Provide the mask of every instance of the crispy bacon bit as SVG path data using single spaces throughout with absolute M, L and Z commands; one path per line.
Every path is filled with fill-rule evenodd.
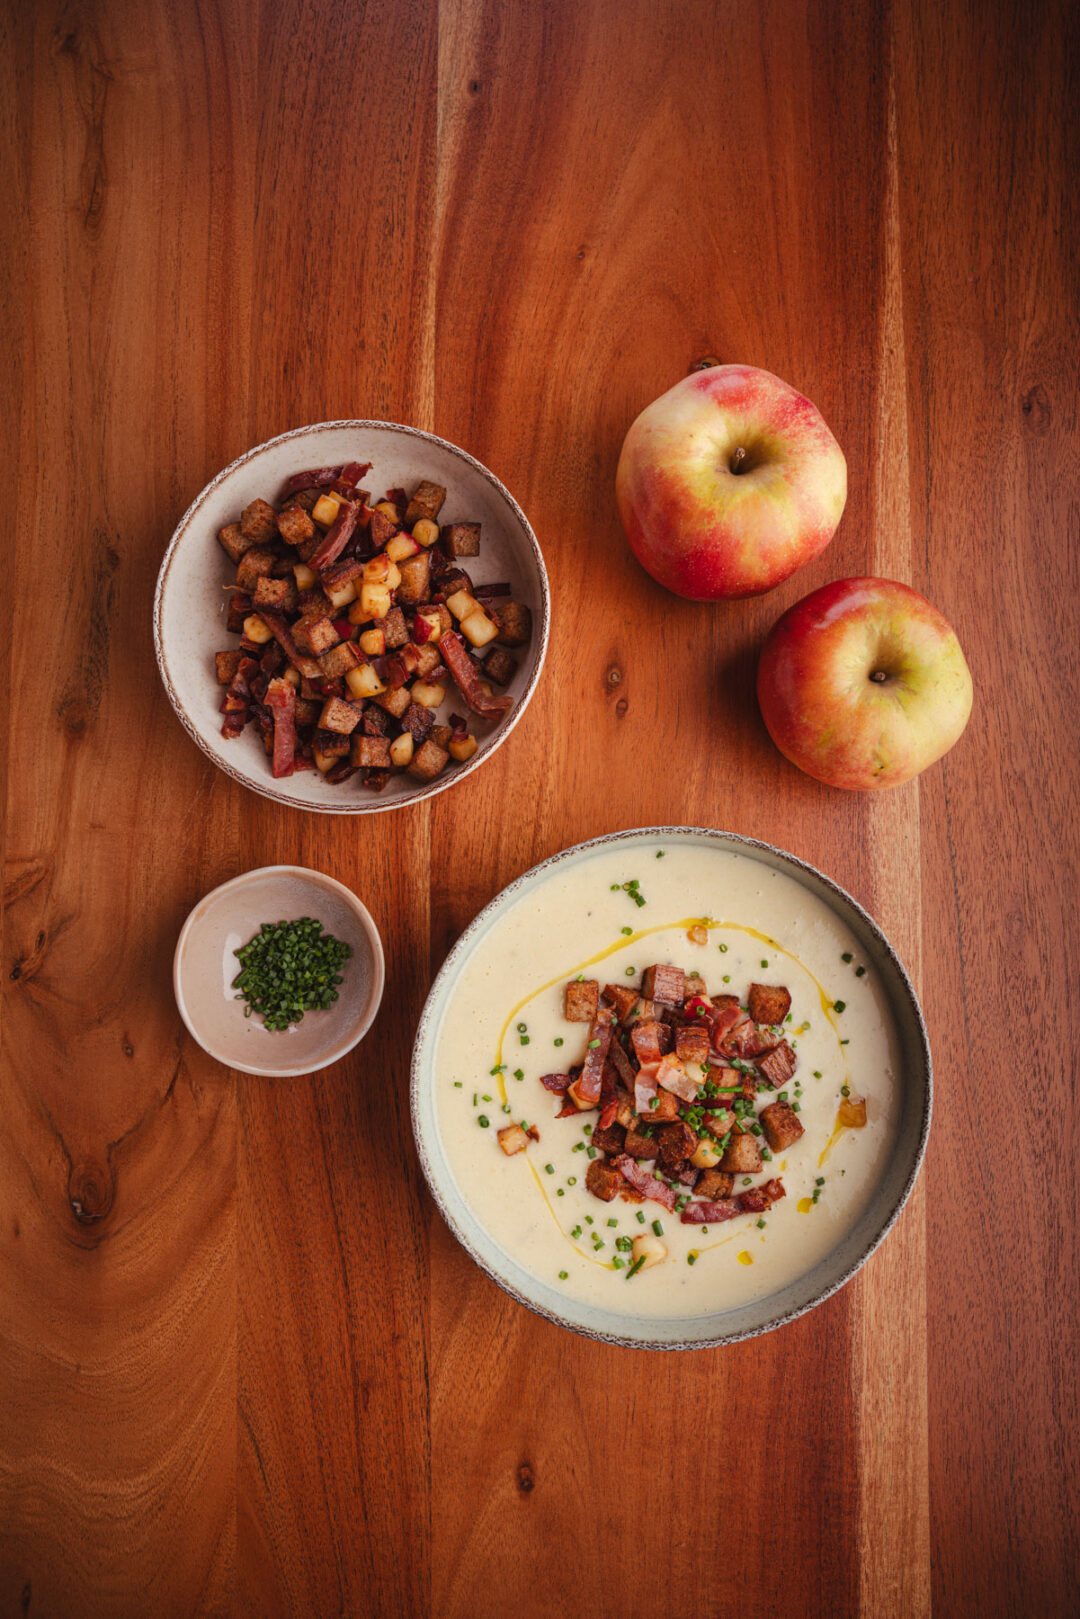
M 681 1222 L 685 1224 L 709 1225 L 722 1223 L 736 1217 L 743 1211 L 735 1199 L 720 1199 L 712 1201 L 693 1201 L 681 1213 Z
M 353 535 L 360 513 L 360 503 L 355 500 L 343 503 L 334 522 L 316 549 L 307 560 L 307 565 L 318 573 L 337 560 Z
M 785 1188 L 779 1179 L 773 1179 L 739 1194 L 735 1200 L 744 1213 L 762 1213 L 774 1203 L 786 1196 Z
M 526 1133 L 530 1139 L 536 1142 L 540 1142 L 540 1133 L 537 1125 L 528 1125 L 526 1128 Z
M 272 771 L 275 778 L 290 776 L 294 770 L 296 739 L 295 723 L 296 695 L 294 688 L 282 678 L 273 678 L 267 687 L 265 702 L 272 714 L 274 727 L 273 738 Z
M 316 659 L 299 651 L 290 629 L 283 616 L 262 608 L 259 615 L 281 647 L 292 665 L 308 680 L 319 680 L 321 673 L 320 667 Z
M 552 1073 L 540 1076 L 540 1083 L 549 1091 L 557 1094 L 564 1093 L 571 1083 L 571 1077 L 569 1073 Z
M 299 472 L 290 476 L 283 485 L 279 497 L 279 504 L 291 494 L 311 488 L 323 488 L 329 486 L 342 474 L 343 468 L 339 466 Z
M 671 1212 L 675 1210 L 676 1194 L 672 1188 L 640 1168 L 637 1162 L 627 1154 L 622 1154 L 615 1161 L 615 1166 L 630 1185 L 644 1196 L 660 1203 Z
M 622 1083 L 628 1090 L 633 1087 L 635 1076 L 635 1071 L 619 1039 L 615 1036 L 612 1040 L 609 1050 L 608 1059 Z
M 635 1024 L 631 1033 L 631 1041 L 640 1064 L 657 1064 L 662 1056 L 661 1035 L 663 1026 L 656 1020 L 646 1020 Z
M 608 1008 L 601 1008 L 589 1028 L 589 1039 L 580 1077 L 571 1092 L 575 1100 L 592 1107 L 599 1101 L 603 1078 L 603 1073 L 612 1036 L 611 1013 Z
M 710 1019 L 710 1030 L 712 1045 L 716 1051 L 723 1052 L 724 1042 L 730 1031 L 747 1017 L 741 1008 L 736 997 L 722 997 L 714 1005 L 714 1011 Z
M 635 1104 L 639 1113 L 648 1118 L 650 1111 L 650 1104 L 657 1094 L 657 1075 L 659 1062 L 642 1064 L 635 1076 L 634 1090 Z
M 508 583 L 499 582 L 477 585 L 473 592 L 478 599 L 496 597 L 510 597 L 512 593 L 512 586 Z
M 250 714 L 246 711 L 226 714 L 221 727 L 221 735 L 226 739 L 234 739 L 241 734 L 250 718 Z
M 691 1104 L 696 1101 L 704 1076 L 699 1073 L 696 1078 L 689 1073 L 678 1058 L 669 1054 L 662 1058 L 657 1071 L 657 1084 L 680 1099 Z
M 472 710 L 484 717 L 496 718 L 507 712 L 513 706 L 513 700 L 507 696 L 490 696 L 481 690 L 481 677 L 466 650 L 461 636 L 456 632 L 448 632 L 440 638 L 439 647 L 440 653 L 463 697 Z

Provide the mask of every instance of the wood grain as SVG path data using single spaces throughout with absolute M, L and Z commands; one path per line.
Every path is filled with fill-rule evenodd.
M 661 1601 L 712 1615 L 1070 1615 L 1080 1586 L 1076 1110 L 1077 630 L 1077 28 L 1066 6 L 897 0 L 851 11 L 821 1 L 291 0 L 49 1 L 4 10 L 0 108 L 11 219 L 2 281 L 13 518 L 0 642 L 7 662 L 0 1188 L 0 1614 L 70 1615 L 645 1616 Z M 820 863 L 880 917 L 924 991 L 938 1077 L 934 1131 L 924 1180 L 891 1238 L 846 1291 L 784 1331 L 725 1352 L 649 1355 L 581 1342 L 520 1310 L 465 1259 L 434 1212 L 411 1151 L 406 1088 L 411 1031 L 432 975 L 462 927 L 512 876 L 564 845 L 618 827 L 674 820 L 750 831 Z M 168 534 L 190 499 L 231 456 L 285 427 L 338 415 L 384 416 L 435 429 L 484 459 L 521 499 L 545 549 L 555 601 L 549 670 L 515 737 L 460 790 L 356 829 L 278 808 L 220 779 L 175 723 L 156 677 L 148 631 L 153 580 Z M 706 354 L 768 366 L 817 400 L 849 456 L 849 508 L 828 552 L 767 599 L 709 609 L 663 596 L 628 558 L 610 497 L 617 450 L 633 414 Z M 833 793 L 796 773 L 771 749 L 752 700 L 756 649 L 777 613 L 824 580 L 865 571 L 911 580 L 955 622 L 976 677 L 976 713 L 958 749 L 913 786 L 874 799 Z M 305 1081 L 273 1084 L 221 1072 L 184 1036 L 170 995 L 169 955 L 197 895 L 236 871 L 278 859 L 318 865 L 362 894 L 387 941 L 388 996 L 372 1035 L 343 1064 Z M 679 1486 L 700 1433 L 715 1435 L 689 1511 Z

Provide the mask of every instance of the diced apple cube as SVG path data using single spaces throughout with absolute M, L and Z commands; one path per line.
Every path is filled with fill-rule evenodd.
M 251 614 L 244 619 L 244 633 L 249 640 L 258 644 L 267 644 L 272 638 L 272 633 L 261 617 L 256 614 Z
M 439 525 L 429 518 L 421 518 L 414 525 L 412 531 L 412 537 L 418 544 L 426 549 L 433 545 L 439 538 Z
M 361 616 L 354 621 L 362 623 L 372 619 L 382 619 L 386 617 L 392 605 L 391 590 L 387 585 L 365 583 L 362 587 L 359 600 L 359 609 Z M 349 617 L 352 621 L 352 610 Z
M 385 554 L 391 561 L 396 563 L 418 553 L 420 548 L 414 538 L 409 535 L 402 533 L 393 537 L 388 543 L 385 549 Z
M 318 584 L 318 576 L 306 563 L 296 563 L 293 568 L 293 572 L 298 590 L 311 590 Z
M 324 591 L 332 606 L 336 609 L 341 609 L 353 602 L 356 598 L 356 588 L 354 580 L 348 580 L 336 590 L 331 589 L 324 585 Z
M 436 709 L 446 700 L 446 687 L 440 684 L 430 683 L 422 679 L 416 679 L 411 688 L 412 699 L 415 703 L 425 708 Z
M 311 514 L 314 520 L 325 528 L 329 528 L 336 520 L 341 502 L 341 497 L 332 492 L 325 493 L 316 501 Z
M 385 631 L 377 627 L 362 632 L 359 637 L 358 644 L 361 650 L 369 657 L 382 656 L 386 650 Z
M 408 767 L 412 760 L 414 748 L 414 740 L 410 732 L 406 731 L 391 742 L 389 750 L 391 763 L 396 767 L 403 769 Z
M 386 690 L 385 685 L 379 678 L 372 664 L 366 663 L 346 673 L 345 681 L 353 698 L 359 699 L 377 696 Z
M 447 745 L 450 755 L 458 762 L 465 762 L 474 755 L 477 750 L 478 744 L 477 738 L 470 734 L 459 740 L 451 739 Z
M 461 632 L 473 647 L 479 648 L 486 645 L 495 638 L 498 632 L 497 627 L 482 609 L 478 610 L 462 620 L 460 626 Z
M 482 610 L 478 601 L 469 591 L 463 589 L 453 593 L 447 598 L 446 605 L 454 616 L 461 622 L 473 614 Z

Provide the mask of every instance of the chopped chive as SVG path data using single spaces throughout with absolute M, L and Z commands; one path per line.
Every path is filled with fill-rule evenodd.
M 764 1228 L 766 1224 L 765 1218 L 759 1218 L 756 1225 L 760 1228 Z
M 479 1098 L 478 1093 L 474 1092 L 473 1095 L 472 1104 L 475 1108 L 478 1104 Z
M 521 1033 L 527 1032 L 527 1024 L 524 1022 L 519 1022 L 516 1026 L 518 1032 Z
M 815 1179 L 815 1185 L 820 1186 L 825 1185 L 825 1178 L 820 1176 Z
M 652 1222 L 652 1230 L 657 1237 L 661 1237 L 664 1233 L 663 1225 L 659 1219 L 654 1219 Z
M 617 1218 L 613 1217 L 608 1219 L 606 1223 L 608 1227 L 616 1227 L 618 1223 Z
M 726 943 L 721 943 L 717 946 L 720 953 L 727 953 L 728 947 Z
M 458 1081 L 454 1083 L 454 1088 L 462 1088 L 462 1082 Z
M 635 974 L 635 968 L 632 966 L 628 966 L 625 970 L 625 975 L 632 978 Z
M 841 957 L 841 960 L 845 963 L 850 963 L 853 959 L 853 954 L 850 952 L 844 952 Z
M 644 1224 L 646 1223 L 646 1215 L 640 1210 L 636 1212 L 636 1217 L 639 1223 Z
M 555 1047 L 561 1047 L 564 1043 L 563 1037 L 556 1037 L 553 1043 Z
M 814 1078 L 819 1079 L 822 1077 L 822 1072 L 816 1070 L 812 1072 Z
M 621 927 L 621 933 L 624 935 L 632 935 L 633 930 L 629 925 Z
M 850 1040 L 847 1038 L 840 1040 L 840 1045 L 845 1046 L 850 1043 Z
M 694 1265 L 699 1257 L 697 1251 L 692 1250 L 688 1252 L 687 1259 L 688 1265 Z
M 655 858 L 659 859 L 665 856 L 666 851 L 662 850 L 658 850 L 656 854 Z
M 761 1147 L 761 1154 L 764 1161 L 772 1161 L 772 1151 L 766 1146 Z
M 526 1035 L 521 1035 L 519 1038 L 519 1042 L 521 1046 L 528 1046 L 530 1043 L 530 1036 Z
M 590 1144 L 587 1149 L 587 1155 L 591 1160 L 597 1158 L 597 1149 Z
M 490 1126 L 490 1122 L 486 1115 L 479 1115 L 477 1121 L 480 1127 L 487 1128 Z
M 524 1071 L 519 1068 L 514 1071 L 513 1077 L 518 1081 L 522 1081 L 524 1078 Z
M 759 965 L 763 968 L 768 968 L 769 964 L 767 959 L 762 959 Z
M 866 969 L 862 966 L 858 966 L 855 971 L 855 976 L 860 978 L 865 975 Z
M 554 1174 L 554 1166 L 551 1162 L 545 1165 L 545 1172 L 549 1174 Z
M 588 1050 L 596 1049 L 600 1044 L 599 1038 L 598 1038 L 588 1042 Z
M 564 1280 L 568 1279 L 568 1272 L 565 1270 L 561 1270 L 558 1274 L 560 1280 Z
M 556 1196 L 563 1197 L 565 1193 L 563 1188 L 557 1188 L 556 1191 Z
M 577 1179 L 574 1175 L 568 1178 L 567 1185 L 571 1187 L 575 1186 L 577 1183 Z
M 630 1279 L 644 1264 L 646 1256 L 642 1256 L 635 1260 L 627 1271 L 626 1279 Z
M 842 1013 L 846 1008 L 846 1003 L 842 1000 L 838 1000 L 833 1003 L 833 1010 L 837 1013 Z
M 571 1232 L 571 1238 L 577 1239 L 581 1237 L 582 1233 L 582 1229 L 580 1225 L 576 1225 Z
M 850 1095 L 850 1087 L 846 1084 L 841 1087 L 841 1094 L 846 1097 Z

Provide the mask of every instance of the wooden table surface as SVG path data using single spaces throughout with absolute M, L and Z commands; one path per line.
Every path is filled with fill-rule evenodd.
M 1077 41 L 1066 5 L 917 0 L 846 7 L 817 0 L 102 0 L 8 3 L 1 56 L 8 226 L 3 300 L 10 526 L 2 604 L 7 662 L 5 919 L 0 1173 L 0 1614 L 11 1615 L 653 1616 L 1066 1615 L 1078 1602 L 1077 908 L 1078 354 Z M 409 1132 L 407 1072 L 413 1026 L 433 974 L 460 930 L 509 879 L 561 847 L 612 829 L 665 821 L 717 824 L 773 841 L 826 868 L 879 918 L 921 984 L 937 1064 L 935 1123 L 922 1181 L 893 1235 L 851 1286 L 793 1326 L 726 1351 L 670 1355 L 613 1349 L 564 1334 L 508 1300 L 455 1246 L 423 1187 Z M 287 427 L 350 414 L 411 422 L 461 443 L 505 480 L 531 516 L 550 569 L 555 614 L 548 668 L 528 715 L 490 765 L 428 806 L 354 823 L 295 813 L 245 792 L 211 767 L 175 721 L 154 669 L 152 585 L 174 523 L 201 486 L 237 453 Z M 849 457 L 849 506 L 827 552 L 768 598 L 710 608 L 667 597 L 628 558 L 613 502 L 621 435 L 639 409 L 707 354 L 772 368 L 817 401 Z M 825 580 L 863 572 L 910 580 L 955 623 L 973 669 L 977 704 L 962 743 L 917 783 L 877 797 L 836 794 L 795 772 L 770 745 L 752 697 L 756 650 L 778 612 Z M 352 884 L 373 911 L 388 947 L 388 991 L 373 1033 L 347 1061 L 308 1080 L 273 1083 L 223 1072 L 184 1036 L 170 988 L 171 949 L 188 908 L 227 876 L 275 860 L 310 864 Z

